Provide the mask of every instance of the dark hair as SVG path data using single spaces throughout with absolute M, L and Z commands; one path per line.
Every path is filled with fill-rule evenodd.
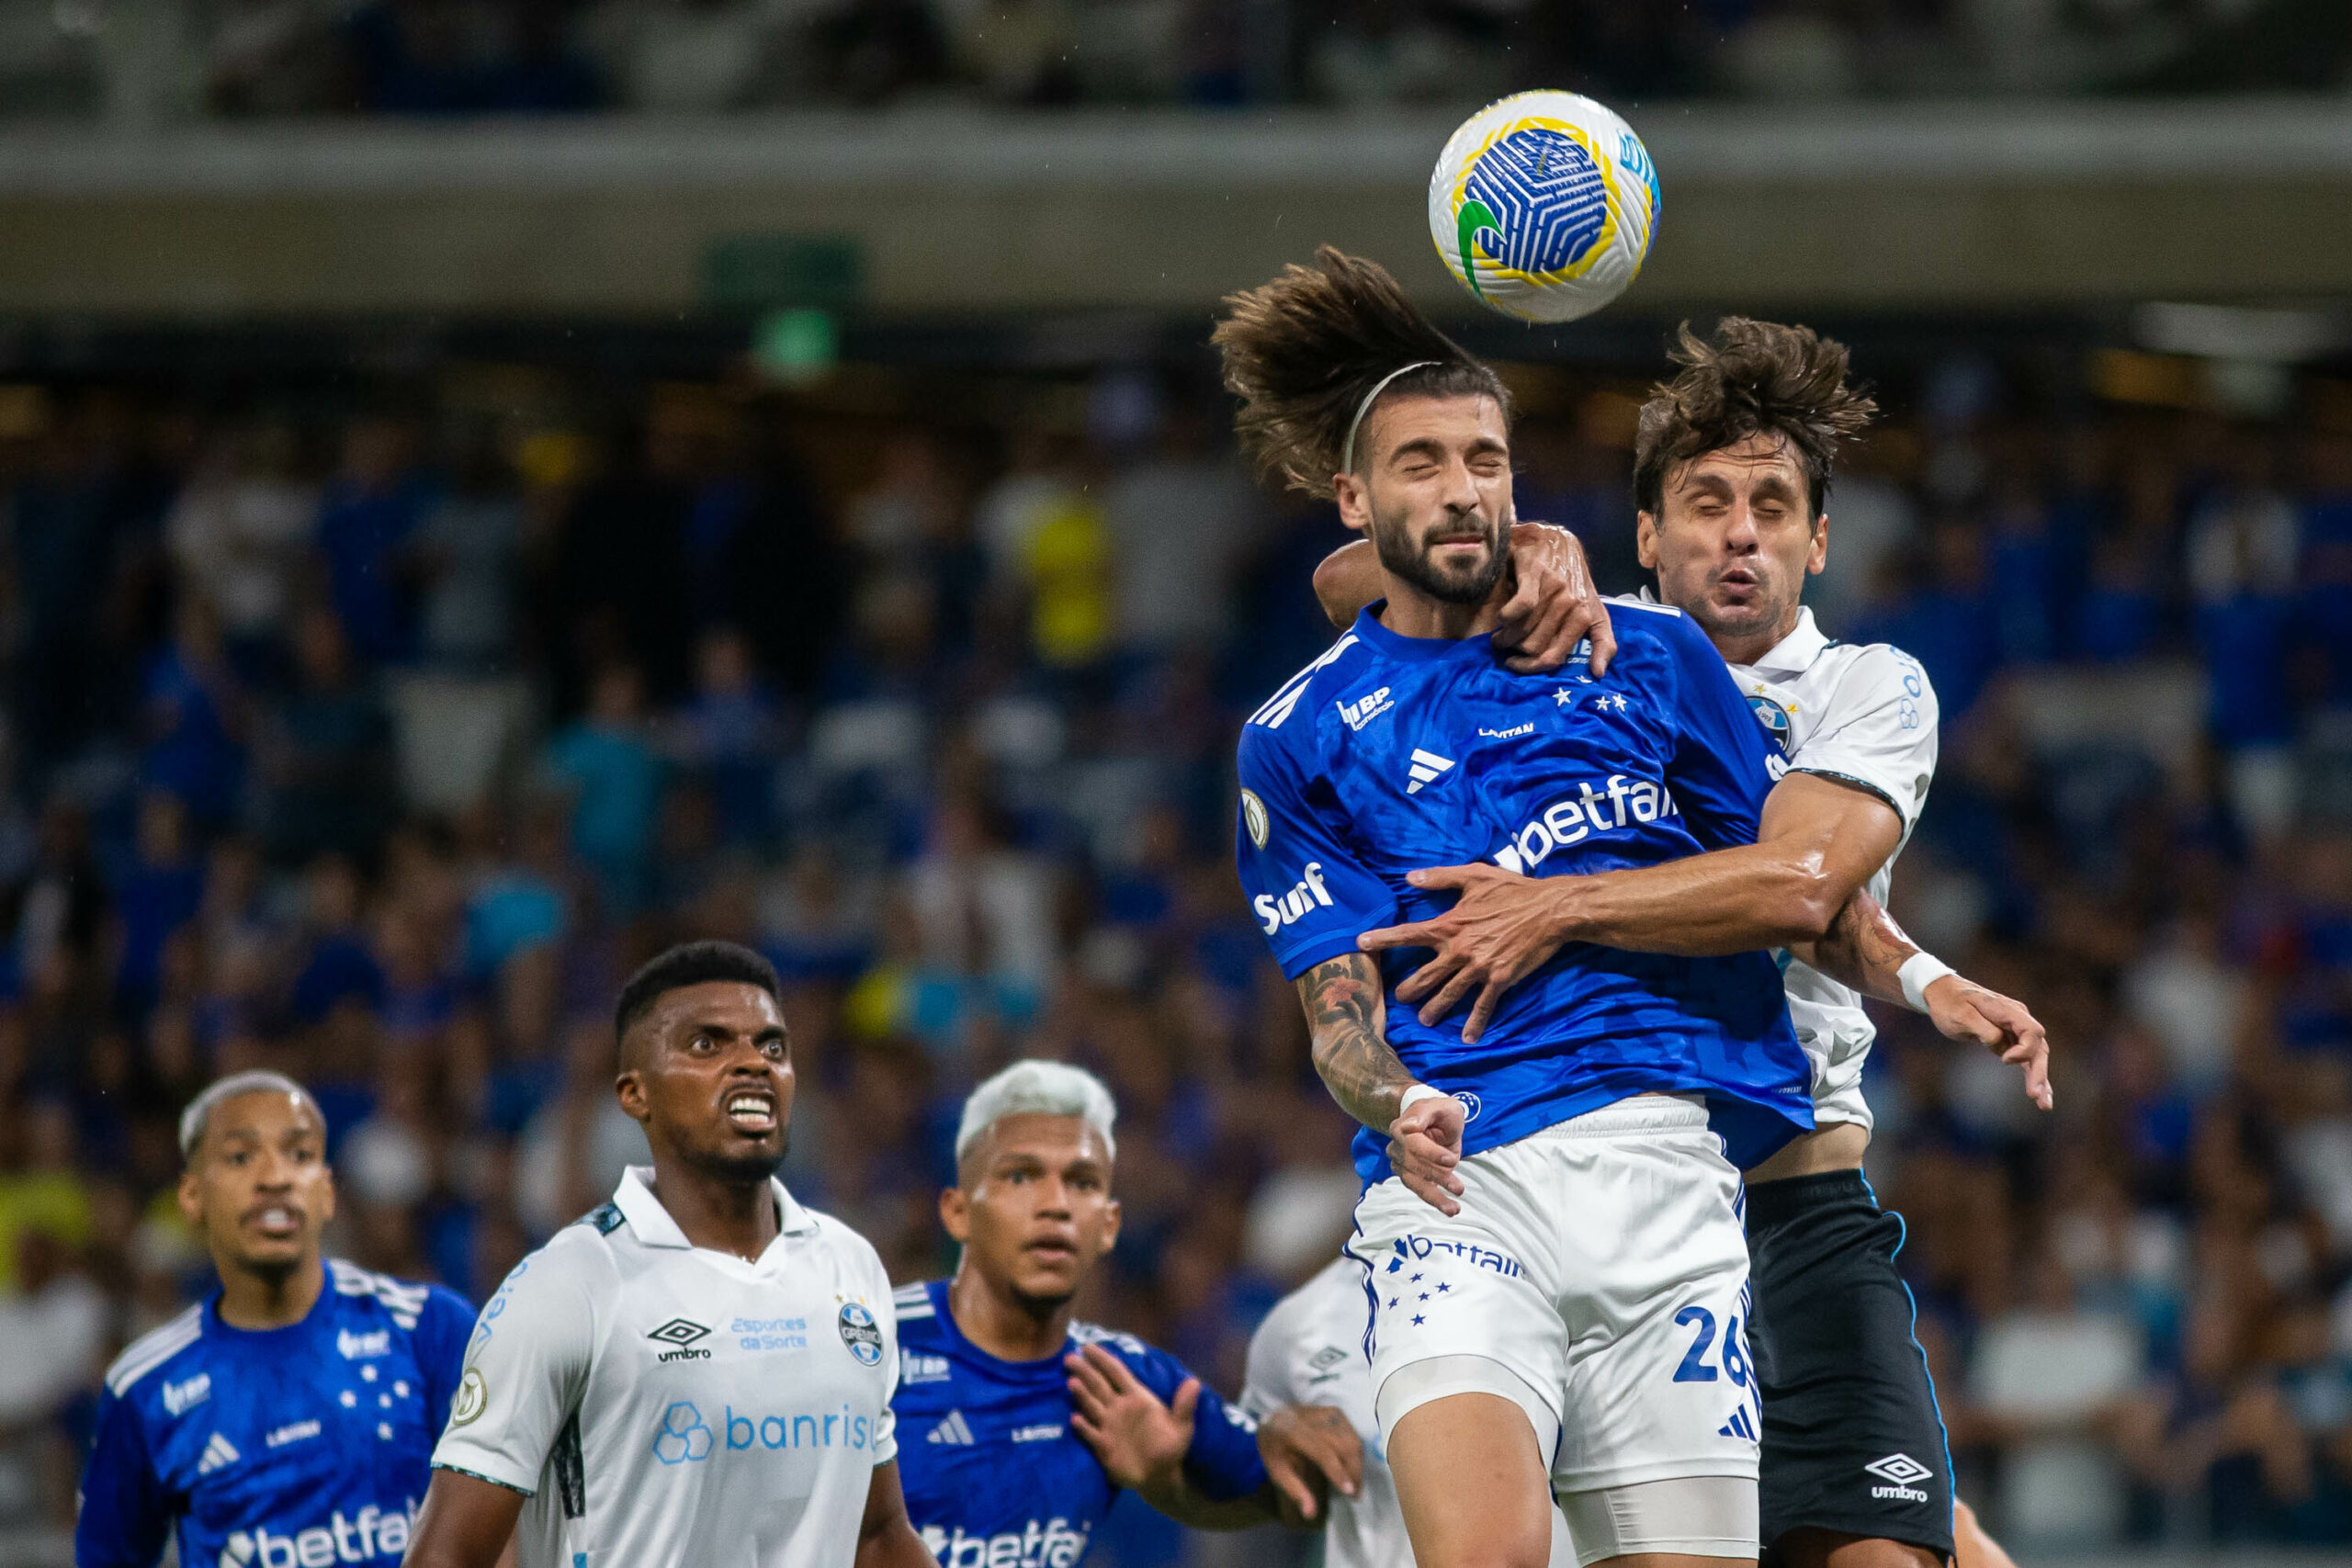
M 1224 386 L 1244 400 L 1235 424 L 1241 443 L 1261 473 L 1317 497 L 1329 498 L 1350 429 L 1365 397 L 1388 376 L 1407 366 L 1430 362 L 1392 380 L 1382 396 L 1487 397 L 1497 400 L 1508 423 L 1511 400 L 1499 378 L 1435 327 L 1379 265 L 1325 246 L 1317 251 L 1313 268 L 1290 264 L 1272 282 L 1226 297 L 1226 315 L 1211 334 L 1222 356 Z
M 1812 516 L 1825 513 L 1838 445 L 1861 431 L 1877 410 L 1873 400 L 1847 383 L 1849 355 L 1846 346 L 1805 328 L 1726 316 L 1719 322 L 1711 342 L 1701 340 L 1685 321 L 1669 358 L 1683 368 L 1669 380 L 1658 384 L 1640 411 L 1634 448 L 1634 490 L 1637 509 L 1658 515 L 1667 477 L 1684 464 L 1760 434 L 1784 439 L 1806 471 Z
M 781 1000 L 781 983 L 773 964 L 757 952 L 730 942 L 706 940 L 675 944 L 641 965 L 622 987 L 615 1011 L 616 1038 L 620 1037 L 663 995 L 672 990 L 714 981 L 732 981 L 752 986 Z

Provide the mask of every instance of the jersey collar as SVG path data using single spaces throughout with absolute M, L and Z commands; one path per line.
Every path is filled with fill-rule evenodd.
M 1387 602 L 1384 597 L 1363 608 L 1351 630 L 1358 639 L 1388 658 L 1400 660 L 1427 661 L 1469 658 L 1490 659 L 1492 651 L 1491 633 L 1459 638 L 1406 637 L 1389 630 L 1377 618 Z
M 614 1193 L 614 1201 L 628 1223 L 641 1245 L 652 1247 L 691 1249 L 691 1243 L 651 1190 L 654 1169 L 649 1166 L 628 1166 Z M 771 1177 L 770 1186 L 776 1201 L 779 1218 L 779 1236 L 814 1230 L 816 1223 L 807 1211 L 794 1200 L 780 1180 Z
M 1809 669 L 1832 641 L 1818 630 L 1810 606 L 1801 606 L 1797 622 L 1791 633 L 1747 667 L 1752 670 L 1800 673 Z M 1644 603 L 1661 604 L 1652 586 L 1642 586 L 1635 596 Z
M 1817 629 L 1811 607 L 1801 607 L 1796 624 L 1789 635 L 1756 660 L 1749 668 L 1758 671 L 1798 674 L 1809 670 L 1832 641 Z

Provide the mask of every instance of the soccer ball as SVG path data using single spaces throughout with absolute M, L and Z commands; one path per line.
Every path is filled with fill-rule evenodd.
M 1430 178 L 1429 217 L 1432 240 L 1449 269 L 1482 303 L 1529 321 L 1563 322 L 1588 315 L 1613 300 L 1640 272 L 1662 204 L 1656 169 L 1640 139 L 1614 112 L 1588 97 L 1560 90 L 1519 93 L 1490 105 L 1463 123 L 1446 142 Z

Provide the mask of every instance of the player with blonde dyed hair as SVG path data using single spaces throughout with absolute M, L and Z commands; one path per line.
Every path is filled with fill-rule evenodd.
M 965 1103 L 956 1142 L 957 1183 L 940 1195 L 941 1222 L 962 1253 L 952 1279 L 903 1287 L 894 1298 L 903 1364 L 896 1410 L 909 1515 L 944 1568 L 1071 1568 L 1120 1489 L 1135 1490 L 1169 1517 L 1200 1528 L 1232 1529 L 1272 1520 L 1320 1524 L 1329 1485 L 1352 1495 L 1361 1471 L 1353 1435 L 1334 1410 L 1279 1409 L 1261 1426 L 1219 1398 L 1170 1356 L 1126 1335 L 1072 1319 L 1072 1300 L 1116 1240 L 1121 1212 L 1112 1193 L 1116 1111 L 1110 1091 L 1091 1073 L 1066 1064 L 1031 1059 L 1012 1066 L 978 1087 Z

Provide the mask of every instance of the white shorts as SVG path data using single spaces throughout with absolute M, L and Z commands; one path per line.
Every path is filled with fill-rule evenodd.
M 1398 1370 L 1437 1358 L 1482 1357 L 1503 1365 L 1544 1402 L 1531 1413 L 1557 1493 L 1566 1495 L 1672 1478 L 1735 1477 L 1752 1483 L 1758 1469 L 1758 1400 L 1747 1351 L 1747 1256 L 1740 1211 L 1741 1183 L 1695 1099 L 1643 1094 L 1462 1160 L 1462 1213 L 1449 1219 L 1390 1177 L 1362 1195 L 1350 1252 L 1370 1270 L 1372 1372 L 1384 1442 L 1408 1409 L 1458 1388 L 1445 1376 L 1420 1381 L 1409 1401 L 1376 1397 Z

